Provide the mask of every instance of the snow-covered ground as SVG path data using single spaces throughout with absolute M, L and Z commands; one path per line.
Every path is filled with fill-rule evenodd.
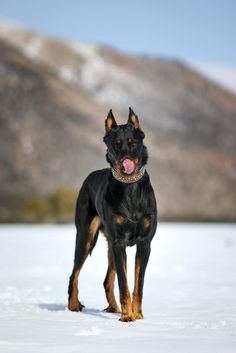
M 88 258 L 80 277 L 80 297 L 86 308 L 81 314 L 66 311 L 68 278 L 72 268 L 75 232 L 73 225 L 41 225 L 37 226 L 19 225 L 0 225 L 0 353 L 14 352 L 27 353 L 41 352 L 56 353 L 93 353 L 140 352 L 223 353 L 236 352 L 236 225 L 160 224 L 152 248 L 152 252 L 147 272 L 144 293 L 144 311 L 145 319 L 130 323 L 118 322 L 119 315 L 105 313 L 101 310 L 107 306 L 102 284 L 105 275 L 107 260 L 105 240 L 101 235 L 92 257 Z M 127 250 L 128 256 L 130 290 L 132 291 L 134 247 Z

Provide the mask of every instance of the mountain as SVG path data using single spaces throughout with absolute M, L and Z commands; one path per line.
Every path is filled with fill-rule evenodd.
M 61 186 L 71 186 L 79 189 L 83 180 L 90 171 L 106 166 L 105 156 L 105 147 L 102 141 L 104 133 L 104 122 L 108 109 L 112 108 L 118 122 L 122 123 L 126 122 L 129 105 L 138 114 L 142 127 L 146 134 L 145 141 L 149 151 L 150 159 L 147 167 L 157 194 L 160 219 L 169 220 L 193 220 L 236 221 L 236 215 L 236 96 L 209 81 L 183 63 L 162 58 L 134 57 L 110 48 L 89 44 L 67 42 L 59 39 L 47 37 L 5 22 L 0 22 L 0 127 L 0 195 L 28 195 L 36 193 L 44 195 Z M 0 210 L 0 218 L 6 210 L 3 206 Z

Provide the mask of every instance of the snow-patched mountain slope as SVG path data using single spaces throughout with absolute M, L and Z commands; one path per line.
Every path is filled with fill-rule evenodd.
M 88 91 L 98 102 L 112 105 L 121 109 L 127 110 L 127 106 L 134 104 L 133 91 L 138 92 L 140 88 L 144 89 L 145 85 L 152 91 L 154 86 L 143 80 L 137 78 L 137 75 L 131 73 L 121 66 L 115 64 L 99 52 L 99 47 L 93 44 L 78 42 L 67 42 L 57 39 L 44 36 L 38 33 L 32 32 L 22 27 L 6 22 L 0 21 L 0 37 L 17 47 L 29 59 L 43 63 L 50 67 L 64 82 L 76 85 Z
M 83 352 L 111 353 L 130 352 L 141 353 L 145 352 L 178 353 L 234 353 L 236 349 L 236 307 L 235 303 L 236 283 L 235 271 L 236 265 L 236 254 L 235 225 L 227 225 L 161 224 L 153 241 L 150 261 L 147 271 L 144 294 L 144 309 L 145 319 L 131 323 L 122 323 L 118 321 L 119 315 L 103 313 L 106 303 L 102 284 L 107 266 L 106 245 L 104 239 L 101 235 L 92 256 L 86 262 L 80 277 L 80 297 L 86 306 L 82 313 L 73 313 L 66 310 L 68 278 L 72 267 L 75 231 L 73 226 L 6 226 L 0 226 L 0 353 L 62 353 Z M 129 283 L 132 291 L 134 247 L 128 251 Z
M 0 121 L 0 173 L 0 192 L 6 200 L 7 206 L 0 207 L 0 218 L 4 221 L 13 220 L 20 210 L 11 207 L 17 203 L 11 201 L 11 196 L 16 193 L 19 198 L 30 193 L 45 194 L 65 185 L 80 188 L 85 177 L 95 168 L 100 169 L 107 165 L 105 159 L 105 146 L 102 141 L 104 133 L 104 121 L 109 109 L 113 108 L 118 124 L 127 122 L 128 106 L 132 107 L 139 117 L 141 125 L 146 134 L 145 143 L 148 147 L 150 158 L 147 168 L 154 186 L 158 193 L 159 214 L 162 220 L 200 220 L 235 221 L 236 217 L 235 191 L 236 179 L 236 139 L 236 97 L 207 80 L 183 63 L 159 58 L 134 57 L 111 49 L 89 44 L 73 43 L 41 35 L 12 24 L 0 22 L 0 104 L 1 108 Z
M 40 62 L 54 71 L 64 82 L 69 83 L 84 89 L 94 99 L 99 103 L 109 107 L 117 108 L 123 114 L 127 114 L 127 106 L 134 106 L 141 116 L 145 117 L 147 125 L 161 129 L 168 133 L 175 132 L 187 138 L 191 134 L 191 139 L 198 140 L 207 144 L 216 144 L 208 138 L 218 130 L 218 137 L 220 143 L 220 129 L 224 129 L 229 123 L 234 121 L 236 108 L 235 96 L 225 91 L 202 76 L 185 63 L 165 58 L 155 58 L 132 56 L 112 49 L 89 43 L 73 42 L 45 36 L 9 22 L 0 21 L 0 38 L 15 46 L 27 57 L 36 62 Z M 222 105 L 228 110 L 224 115 L 224 120 L 218 119 L 219 111 Z M 215 127 L 208 124 L 205 118 L 213 120 Z

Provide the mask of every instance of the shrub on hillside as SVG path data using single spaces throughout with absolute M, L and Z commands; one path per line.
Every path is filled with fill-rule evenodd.
M 78 195 L 78 191 L 72 188 L 68 188 L 64 187 L 65 188 L 60 188 L 56 190 L 51 194 L 49 198 L 49 202 L 51 209 L 51 214 L 53 218 L 56 222 L 62 223 L 73 222 L 74 219 L 75 209 L 76 200 Z

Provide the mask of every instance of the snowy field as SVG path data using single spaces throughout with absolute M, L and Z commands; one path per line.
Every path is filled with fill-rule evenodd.
M 41 352 L 54 353 L 87 353 L 94 352 L 99 353 L 142 352 L 221 353 L 236 352 L 236 225 L 211 224 L 160 224 L 152 245 L 152 252 L 147 272 L 144 290 L 144 313 L 145 319 L 130 323 L 118 322 L 119 315 L 106 313 L 102 311 L 106 306 L 106 302 L 102 283 L 104 279 L 107 264 L 106 245 L 104 238 L 100 236 L 92 257 L 88 258 L 80 277 L 80 299 L 87 306 L 82 313 L 69 312 L 66 308 L 68 278 L 72 268 L 75 232 L 73 225 L 41 225 L 37 226 L 19 225 L 0 225 L 0 353 L 14 352 L 27 353 Z M 133 269 L 134 248 L 128 248 L 129 281 L 131 292 L 133 283 Z

